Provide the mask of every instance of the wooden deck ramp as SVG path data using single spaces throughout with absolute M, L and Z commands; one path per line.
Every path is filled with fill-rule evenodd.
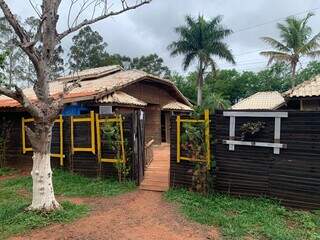
M 140 189 L 144 190 L 155 191 L 165 191 L 169 189 L 169 179 L 170 157 L 170 145 L 168 144 L 161 144 L 161 145 L 153 147 L 153 159 L 149 166 L 146 168 L 145 173 L 144 179 L 140 185 Z

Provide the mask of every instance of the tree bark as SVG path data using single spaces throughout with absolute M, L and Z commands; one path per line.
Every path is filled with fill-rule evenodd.
M 33 146 L 34 151 L 33 156 L 33 166 L 31 174 L 33 182 L 33 193 L 32 204 L 28 208 L 28 210 L 34 210 L 47 212 L 55 210 L 60 208 L 59 204 L 55 199 L 53 186 L 52 179 L 52 174 L 50 156 L 52 129 L 53 124 L 47 123 L 44 124 L 38 123 L 35 124 L 35 129 L 33 132 L 27 131 L 30 140 Z
M 297 63 L 296 62 L 292 62 L 291 66 L 292 64 L 292 74 L 291 78 L 293 78 L 291 80 L 292 88 L 296 87 L 295 86 L 295 81 L 296 73 L 296 69 Z
M 199 62 L 199 69 L 197 83 L 197 105 L 200 106 L 202 105 L 202 97 L 203 81 L 203 64 L 201 60 Z
M 50 163 L 50 153 L 52 129 L 54 121 L 63 107 L 63 99 L 66 94 L 80 83 L 75 83 L 68 87 L 66 86 L 58 99 L 54 99 L 50 94 L 49 87 L 49 82 L 52 76 L 51 71 L 55 48 L 60 41 L 69 34 L 78 30 L 85 26 L 139 7 L 152 1 L 150 0 L 142 0 L 136 1 L 132 6 L 128 6 L 125 0 L 121 0 L 123 6 L 117 11 L 112 11 L 108 12 L 109 7 L 107 1 L 105 1 L 105 11 L 101 16 L 95 17 L 92 14 L 92 20 L 85 20 L 81 23 L 75 26 L 70 27 L 59 35 L 57 32 L 57 24 L 59 17 L 58 10 L 62 0 L 42 0 L 39 28 L 35 37 L 30 36 L 20 23 L 7 4 L 5 0 L 0 0 L 0 7 L 6 19 L 12 27 L 17 37 L 16 43 L 28 56 L 34 67 L 37 77 L 33 87 L 35 93 L 37 98 L 35 103 L 30 100 L 19 87 L 14 85 L 14 90 L 0 86 L 0 93 L 19 102 L 24 109 L 28 111 L 35 121 L 35 126 L 34 130 L 26 128 L 28 137 L 31 143 L 34 152 L 33 159 L 33 168 L 31 173 L 33 181 L 33 198 L 32 203 L 29 208 L 30 210 L 51 211 L 60 207 L 54 196 L 52 181 L 52 173 Z M 93 5 L 95 1 L 83 1 Z M 37 48 L 36 43 L 40 43 L 41 49 Z

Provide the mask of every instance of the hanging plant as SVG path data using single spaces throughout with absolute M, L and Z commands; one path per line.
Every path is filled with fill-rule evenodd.
M 244 140 L 251 139 L 257 136 L 265 127 L 266 123 L 264 122 L 259 121 L 257 122 L 252 122 L 244 123 L 240 128 L 241 134 L 241 138 L 242 142 Z

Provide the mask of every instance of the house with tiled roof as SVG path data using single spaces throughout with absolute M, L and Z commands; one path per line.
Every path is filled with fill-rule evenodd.
M 57 97 L 62 92 L 65 85 L 77 81 L 80 83 L 80 87 L 73 89 L 64 99 L 64 109 L 61 115 L 68 116 L 74 116 L 88 113 L 92 111 L 103 114 L 120 113 L 129 113 L 139 109 L 143 113 L 145 120 L 145 140 L 149 142 L 152 138 L 155 143 L 168 142 L 170 137 L 169 131 L 170 121 L 170 116 L 175 112 L 188 112 L 192 111 L 192 105 L 183 95 L 172 82 L 139 70 L 125 70 L 118 66 L 108 66 L 97 68 L 89 69 L 56 79 L 49 84 L 50 93 L 53 98 Z M 19 112 L 24 111 L 18 102 L 3 95 L 0 98 L 0 112 Z M 23 90 L 26 96 L 32 101 L 36 101 L 36 96 L 32 88 L 28 88 Z
M 287 109 L 291 110 L 312 111 L 320 111 L 320 74 L 310 80 L 306 81 L 287 91 L 283 93 L 280 93 L 276 91 L 262 92 L 258 92 L 240 101 L 232 106 L 231 108 L 235 110 L 268 110 Z
M 231 107 L 234 110 L 244 110 L 242 109 L 249 110 L 273 110 L 278 109 L 286 104 L 286 102 L 283 96 L 279 92 L 275 91 L 267 91 L 265 92 L 258 92 L 240 101 Z
M 320 111 L 320 75 L 318 75 L 311 79 L 300 84 L 284 93 L 283 96 L 287 99 L 288 105 L 289 108 L 294 109 L 299 109 L 303 111 Z

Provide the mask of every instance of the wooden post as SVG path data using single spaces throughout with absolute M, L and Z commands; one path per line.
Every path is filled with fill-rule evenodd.
M 176 120 L 177 124 L 177 128 L 176 133 L 177 131 L 176 135 L 177 133 L 177 155 L 176 153 L 177 158 L 177 162 L 180 163 L 180 124 L 181 118 L 180 120 L 180 115 L 178 115 Z
M 90 111 L 90 117 L 91 133 L 91 148 L 92 148 L 91 150 L 94 155 L 96 151 L 95 150 L 95 133 L 94 128 L 95 128 L 94 124 L 95 126 L 94 115 L 94 111 Z
M 60 140 L 60 166 L 63 166 L 64 165 L 64 161 L 63 157 L 64 159 L 63 148 L 63 118 L 61 114 L 60 113 L 59 120 Z
M 71 145 L 71 152 L 73 156 L 74 152 L 74 120 L 72 115 L 70 118 L 70 131 L 71 137 L 70 135 Z
M 119 121 L 120 129 L 121 145 L 122 155 L 122 159 L 124 163 L 126 162 L 125 153 L 124 143 L 123 128 L 123 124 L 122 117 L 123 116 L 119 115 Z
M 210 118 L 209 111 L 208 109 L 204 111 L 205 123 L 205 135 L 206 151 L 206 156 L 207 166 L 209 170 L 210 168 L 210 160 L 211 156 L 210 149 Z
M 100 123 L 99 114 L 96 114 L 96 120 L 95 118 L 96 126 L 96 130 L 97 146 L 98 162 L 101 162 L 101 143 L 100 128 Z
M 26 152 L 26 145 L 25 130 L 25 120 L 23 116 L 22 119 L 22 151 L 24 155 Z

